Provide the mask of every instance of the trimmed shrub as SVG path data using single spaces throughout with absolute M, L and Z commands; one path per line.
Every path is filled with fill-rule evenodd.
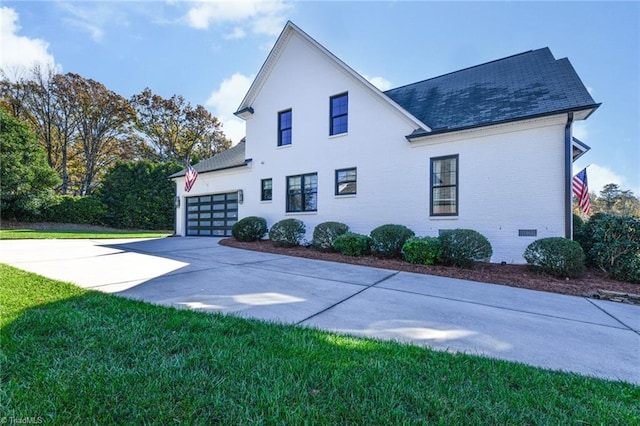
M 413 231 L 403 225 L 391 224 L 387 224 L 378 227 L 371 231 L 370 235 L 371 239 L 371 250 L 374 255 L 386 258 L 402 258 L 402 247 L 409 238 L 415 235 Z
M 442 263 L 458 267 L 471 267 L 475 261 L 483 261 L 488 262 L 493 253 L 491 245 L 487 239 L 481 234 L 474 230 L 466 229 L 455 229 L 442 231 L 438 238 L 440 239 L 442 250 Z
M 335 238 L 333 242 L 333 248 L 342 254 L 348 256 L 360 256 L 370 254 L 371 250 L 371 238 L 365 235 L 355 233 L 347 232 Z
M 532 269 L 539 272 L 543 272 L 558 278 L 578 278 L 585 272 L 585 258 L 583 250 L 577 242 L 561 237 L 552 237 L 537 240 L 531 243 L 526 249 L 523 256 Z
M 333 243 L 336 237 L 344 234 L 349 231 L 349 227 L 344 223 L 328 221 L 319 224 L 314 228 L 312 245 L 315 249 L 323 251 L 333 251 Z
M 587 263 L 604 271 L 616 280 L 640 283 L 640 219 L 633 217 L 617 216 L 599 213 L 591 217 L 584 227 L 583 237 L 580 242 L 587 256 Z
M 267 224 L 264 218 L 254 216 L 250 216 L 242 219 L 235 224 L 232 229 L 232 235 L 237 241 L 250 242 L 257 241 L 263 238 L 267 231 Z
M 107 211 L 107 206 L 96 197 L 92 196 L 83 196 L 85 197 L 66 195 L 59 195 L 54 198 L 53 203 L 44 210 L 39 220 L 61 223 L 70 223 L 83 224 L 104 225 L 104 217 Z
M 274 224 L 269 232 L 269 238 L 275 246 L 282 247 L 292 247 L 300 245 L 305 235 L 306 231 L 304 223 L 298 219 L 291 218 L 280 221 Z
M 413 264 L 433 265 L 439 260 L 442 253 L 441 243 L 438 238 L 430 237 L 410 237 L 405 243 L 402 248 L 402 252 L 405 260 Z

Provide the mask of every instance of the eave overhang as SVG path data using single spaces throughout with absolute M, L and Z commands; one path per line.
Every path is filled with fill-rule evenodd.
M 414 142 L 431 136 L 442 135 L 442 134 L 481 128 L 497 125 L 538 118 L 569 113 L 574 113 L 574 120 L 586 120 L 601 104 L 599 103 L 581 107 L 549 112 L 540 114 L 518 117 L 510 119 L 498 121 L 477 124 L 477 125 L 466 126 L 454 128 L 437 128 L 429 131 L 419 128 L 415 130 L 410 134 L 404 137 L 410 142 Z
M 207 170 L 203 170 L 201 171 L 196 169 L 199 175 L 215 172 L 245 167 L 249 166 L 253 159 L 246 159 L 243 164 L 238 164 L 219 168 Z M 181 171 L 169 176 L 169 179 L 177 179 L 185 176 L 186 170 Z
M 235 112 L 234 111 L 234 115 L 242 119 L 246 120 L 250 118 L 254 114 L 254 110 L 252 106 L 248 106 L 244 108 Z

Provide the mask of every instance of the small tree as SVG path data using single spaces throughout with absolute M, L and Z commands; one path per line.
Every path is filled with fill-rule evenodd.
M 35 135 L 26 124 L 8 114 L 4 109 L 0 108 L 0 180 L 2 187 L 0 198 L 0 213 L 4 219 L 28 219 L 37 215 L 42 207 L 46 205 L 53 195 L 53 189 L 59 184 L 60 180 L 55 171 L 51 169 L 47 163 L 45 152 L 38 142 Z

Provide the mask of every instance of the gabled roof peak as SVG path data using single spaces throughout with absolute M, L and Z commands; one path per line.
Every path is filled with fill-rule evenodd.
M 234 114 L 242 118 L 247 118 L 254 112 L 252 108 L 253 101 L 257 96 L 286 45 L 290 37 L 297 34 L 314 48 L 321 52 L 325 57 L 336 64 L 349 75 L 373 92 L 374 96 L 379 96 L 407 119 L 412 122 L 415 127 L 422 129 L 426 131 L 430 131 L 429 127 L 396 103 L 362 76 L 346 64 L 302 30 L 291 21 L 287 21 L 281 33 L 255 78 L 243 100 Z M 246 113 L 250 111 L 250 115 Z

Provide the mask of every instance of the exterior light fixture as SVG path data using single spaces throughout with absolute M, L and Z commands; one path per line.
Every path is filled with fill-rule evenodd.
M 239 204 L 243 204 L 244 198 L 243 190 L 241 189 L 239 190 L 238 191 L 238 202 Z

